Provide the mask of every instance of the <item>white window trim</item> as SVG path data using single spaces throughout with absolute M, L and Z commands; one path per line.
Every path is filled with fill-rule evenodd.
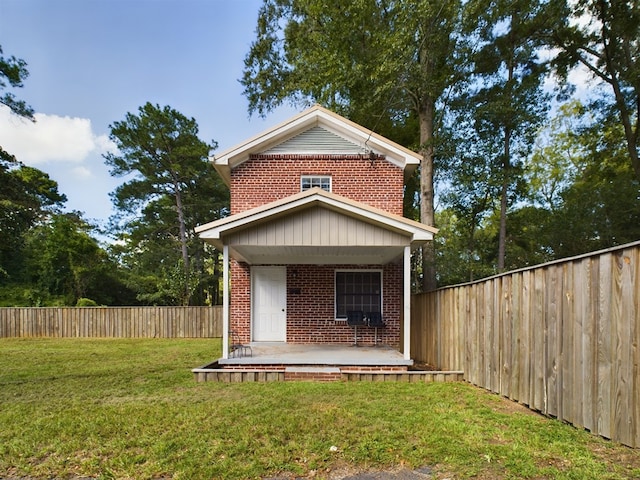
M 336 288 L 337 274 L 345 272 L 376 272 L 380 274 L 380 312 L 382 313 L 384 310 L 384 269 L 336 269 L 334 272 L 334 284 L 333 282 L 334 290 L 334 318 L 336 322 L 345 322 L 346 324 L 347 318 L 337 318 L 337 295 Z
M 329 192 L 332 192 L 332 179 L 331 175 L 302 175 L 300 179 L 300 191 L 305 191 L 307 190 L 303 190 L 303 180 L 322 179 L 320 180 L 328 179 L 329 181 Z

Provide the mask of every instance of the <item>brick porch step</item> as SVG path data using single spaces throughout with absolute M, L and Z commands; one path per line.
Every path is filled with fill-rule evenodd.
M 339 367 L 325 366 L 287 366 L 285 369 L 285 380 L 303 380 L 326 381 L 335 381 L 341 379 L 341 371 Z
M 294 373 L 340 373 L 341 371 L 339 367 L 329 366 L 289 366 L 285 368 L 285 372 Z

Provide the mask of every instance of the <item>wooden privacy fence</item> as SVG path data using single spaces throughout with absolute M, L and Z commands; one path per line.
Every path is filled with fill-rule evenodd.
M 208 338 L 222 336 L 222 307 L 71 307 L 13 308 L 0 308 L 0 338 L 7 337 L 104 337 L 127 338 Z
M 640 241 L 617 248 L 508 273 L 480 281 L 415 296 L 412 303 L 412 357 L 446 370 L 463 370 L 466 380 L 544 413 L 632 447 L 640 447 Z

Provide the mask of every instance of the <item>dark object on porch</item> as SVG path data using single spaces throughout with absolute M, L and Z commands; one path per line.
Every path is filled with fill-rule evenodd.
M 248 356 L 252 356 L 252 350 L 251 346 L 242 344 L 239 340 L 238 334 L 234 331 L 230 331 L 231 342 L 229 348 L 229 356 L 232 357 L 239 358 Z
M 366 324 L 363 311 L 347 311 L 347 325 L 354 327 L 354 345 L 358 346 L 357 345 L 357 326 L 365 326 Z
M 384 328 L 386 325 L 383 320 L 380 312 L 368 312 L 367 315 L 368 322 L 368 326 L 375 328 L 375 345 L 377 345 L 377 332 L 378 328 Z

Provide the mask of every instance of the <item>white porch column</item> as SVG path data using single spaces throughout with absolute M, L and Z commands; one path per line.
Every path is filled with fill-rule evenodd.
M 403 352 L 405 360 L 411 360 L 410 351 L 411 329 L 411 250 L 410 246 L 405 246 L 404 249 L 403 288 L 404 292 L 403 296 L 404 304 L 403 308 L 404 320 L 404 339 Z
M 225 243 L 223 246 L 223 314 L 222 312 L 223 320 L 223 330 L 222 353 L 222 358 L 227 360 L 229 352 L 229 247 Z

